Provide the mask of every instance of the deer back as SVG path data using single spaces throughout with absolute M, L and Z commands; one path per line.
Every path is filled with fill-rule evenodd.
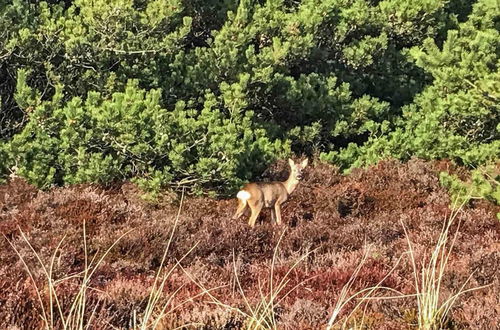
M 288 197 L 288 193 L 285 187 L 282 182 L 260 182 L 258 183 L 250 183 L 244 186 L 243 190 L 248 191 L 251 196 L 249 200 L 251 200 L 263 203 L 265 207 L 272 207 L 279 200 L 282 204 Z

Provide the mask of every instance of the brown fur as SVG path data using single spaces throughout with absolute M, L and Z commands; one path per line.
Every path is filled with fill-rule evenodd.
M 281 204 L 285 202 L 296 187 L 302 177 L 302 171 L 307 166 L 308 160 L 306 159 L 299 164 L 295 164 L 293 160 L 289 159 L 289 163 L 291 171 L 287 180 L 283 182 L 267 182 L 249 183 L 244 186 L 240 192 L 245 192 L 249 194 L 249 198 L 243 198 L 242 196 L 238 196 L 238 207 L 232 219 L 238 219 L 244 212 L 247 206 L 249 206 L 251 210 L 251 215 L 249 219 L 249 223 L 250 227 L 254 227 L 257 219 L 263 207 L 271 208 L 272 221 L 281 224 Z

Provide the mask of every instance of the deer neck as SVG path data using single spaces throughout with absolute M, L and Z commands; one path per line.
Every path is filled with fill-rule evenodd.
M 283 183 L 288 193 L 289 194 L 290 194 L 294 191 L 297 186 L 299 182 L 299 181 L 290 174 L 289 178 L 284 182 Z

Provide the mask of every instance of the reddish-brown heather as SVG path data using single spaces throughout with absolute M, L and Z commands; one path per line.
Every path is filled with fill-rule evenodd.
M 237 311 L 212 303 L 211 297 L 201 294 L 201 286 L 210 290 L 220 302 L 248 312 L 243 294 L 252 306 L 257 306 L 262 294 L 270 294 L 271 274 L 274 289 L 285 276 L 287 283 L 277 298 L 275 311 L 281 329 L 317 329 L 325 326 L 342 289 L 363 257 L 367 246 L 372 248 L 348 294 L 378 284 L 398 264 L 382 284 L 406 294 L 414 293 L 413 269 L 406 253 L 408 246 L 402 223 L 408 230 L 416 259 L 428 257 L 446 218 L 450 216 L 450 196 L 439 184 L 438 171 L 447 169 L 464 176 L 467 172 L 444 161 L 433 163 L 413 160 L 405 164 L 389 160 L 342 177 L 331 165 L 319 164 L 310 168 L 305 179 L 283 206 L 282 216 L 287 225 L 280 227 L 271 225 L 269 210 L 262 211 L 260 224 L 251 230 L 242 218 L 237 221 L 231 220 L 237 201 L 205 198 L 186 198 L 166 259 L 165 270 L 170 270 L 180 260 L 183 269 L 177 268 L 170 275 L 163 290 L 163 301 L 175 294 L 162 325 L 167 328 L 194 322 L 205 325 L 204 329 L 226 329 L 243 327 L 245 320 Z M 130 327 L 134 309 L 139 315 L 144 309 L 173 226 L 180 201 L 167 196 L 155 204 L 141 200 L 139 190 L 130 183 L 105 187 L 88 184 L 40 191 L 20 179 L 15 179 L 0 187 L 0 246 L 0 327 L 37 328 L 41 326 L 39 305 L 33 284 L 8 240 L 15 246 L 32 270 L 39 288 L 47 290 L 42 269 L 19 233 L 20 228 L 47 266 L 58 243 L 65 237 L 55 262 L 54 277 L 59 279 L 82 270 L 85 264 L 82 227 L 85 222 L 88 256 L 100 255 L 123 234 L 132 229 L 109 253 L 92 278 L 86 310 L 88 314 L 97 306 L 92 328 Z M 500 289 L 500 222 L 494 217 L 500 208 L 483 201 L 471 203 L 460 212 L 451 231 L 458 233 L 443 283 L 444 294 L 457 291 L 472 272 L 470 287 L 490 284 L 487 288 L 466 293 L 459 299 L 451 314 L 450 324 L 459 328 L 491 329 L 500 323 L 498 293 Z M 416 320 L 415 298 L 374 300 L 367 305 L 363 321 L 369 329 L 410 329 Z M 78 289 L 78 279 L 58 283 L 57 292 L 66 310 Z M 286 174 L 286 162 L 278 162 L 263 173 L 263 178 L 282 179 Z M 295 262 L 306 253 L 304 261 L 290 271 Z M 359 321 L 363 316 L 359 310 L 353 317 Z M 351 302 L 342 315 L 350 312 Z

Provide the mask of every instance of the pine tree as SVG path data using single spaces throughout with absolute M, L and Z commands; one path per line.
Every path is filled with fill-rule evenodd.
M 500 39 L 498 21 L 499 15 L 495 1 L 481 0 L 474 7 L 473 12 L 465 23 L 461 24 L 458 30 L 450 30 L 442 47 L 438 47 L 432 39 L 426 39 L 422 47 L 414 47 L 410 52 L 416 63 L 433 76 L 433 82 L 421 93 L 417 95 L 413 103 L 403 108 L 403 115 L 395 129 L 386 136 L 379 138 L 373 138 L 362 148 L 352 145 L 340 154 L 333 153 L 323 157 L 348 163 L 354 159 L 354 166 L 372 163 L 384 157 L 394 157 L 405 159 L 414 156 L 426 159 L 450 158 L 463 165 L 476 166 L 497 160 L 500 155 L 500 107 L 499 103 L 500 77 L 498 69 Z

